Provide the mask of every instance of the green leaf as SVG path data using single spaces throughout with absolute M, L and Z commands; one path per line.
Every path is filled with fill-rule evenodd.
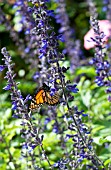
M 107 159 L 104 163 L 105 166 L 109 164 L 110 162 L 111 164 L 111 159 Z

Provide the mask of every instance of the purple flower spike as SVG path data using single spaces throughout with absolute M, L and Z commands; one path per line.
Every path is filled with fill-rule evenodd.
M 67 89 L 74 93 L 77 93 L 79 91 L 77 87 L 76 89 L 77 84 L 73 84 L 75 85 L 67 85 Z
M 7 67 L 5 65 L 0 65 L 0 72 L 1 72 Z
M 2 89 L 7 90 L 11 90 L 12 89 L 12 85 L 10 84 L 9 84 Z

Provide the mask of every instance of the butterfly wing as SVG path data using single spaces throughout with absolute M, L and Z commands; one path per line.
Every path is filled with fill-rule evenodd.
M 42 89 L 40 89 L 34 97 L 31 102 L 29 109 L 33 110 L 37 108 L 40 108 L 38 107 L 44 103 L 44 97 L 43 97 L 45 93 L 46 92 Z
M 51 96 L 50 93 L 50 88 L 44 83 L 43 85 L 39 90 L 32 100 L 29 108 L 30 110 L 34 110 L 38 108 L 43 104 L 45 103 L 49 105 L 53 105 L 52 106 L 58 103 L 59 101 L 59 95 L 56 91 L 55 95 Z
M 45 92 L 46 94 L 44 99 L 45 103 L 49 104 L 50 105 L 54 105 L 58 103 L 59 101 L 59 95 L 56 91 L 55 95 L 51 96 L 50 93 L 51 92 Z

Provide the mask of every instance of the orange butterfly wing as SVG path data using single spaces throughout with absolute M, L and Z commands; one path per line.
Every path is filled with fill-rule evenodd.
M 43 90 L 41 90 L 36 94 L 35 99 L 37 104 L 41 104 L 44 103 L 43 97 L 43 93 L 45 93 L 45 91 Z
M 43 93 L 44 95 L 45 91 L 42 89 L 40 90 L 39 91 L 32 100 L 30 105 L 29 109 L 34 110 L 34 109 L 39 108 L 40 105 L 44 103 Z
M 47 92 L 46 88 L 45 90 L 44 87 L 41 87 L 38 92 L 32 100 L 29 108 L 31 110 L 35 110 L 33 109 L 39 108 L 39 106 L 45 103 L 49 105 L 54 105 L 58 103 L 59 101 L 59 95 L 56 91 L 55 95 L 51 96 L 50 93 L 49 88 Z

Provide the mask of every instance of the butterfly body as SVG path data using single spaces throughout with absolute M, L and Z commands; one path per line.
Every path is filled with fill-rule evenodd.
M 43 104 L 45 103 L 49 105 L 53 105 L 52 106 L 58 103 L 59 101 L 59 94 L 56 92 L 52 97 L 50 94 L 50 87 L 48 86 L 44 83 L 43 85 L 38 91 L 32 100 L 29 108 L 30 110 L 34 110 L 38 108 Z

